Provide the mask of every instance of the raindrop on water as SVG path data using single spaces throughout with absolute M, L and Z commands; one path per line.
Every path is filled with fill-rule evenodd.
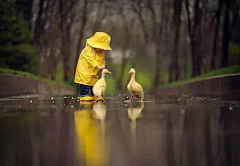
M 30 100 L 30 103 L 32 103 L 32 100 Z
M 233 110 L 233 107 L 229 107 L 229 110 Z
M 51 96 L 51 100 L 54 100 L 53 96 L 52 98 Z
M 164 115 L 162 114 L 161 113 L 158 117 L 161 119 L 163 119 Z
M 181 109 L 180 112 L 181 113 L 185 113 L 186 112 L 185 109 Z

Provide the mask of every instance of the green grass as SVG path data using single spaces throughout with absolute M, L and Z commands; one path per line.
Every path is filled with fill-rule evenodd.
M 7 68 L 0 68 L 0 73 L 7 74 L 12 74 L 25 77 L 34 79 L 35 80 L 44 82 L 56 85 L 59 85 L 70 86 L 70 85 L 63 82 L 57 81 L 52 80 L 38 76 L 37 76 L 33 74 L 28 72 L 15 70 Z
M 106 94 L 108 95 L 116 93 L 116 88 L 117 90 L 116 86 L 116 83 L 113 77 L 110 76 L 112 75 L 108 75 L 106 78 L 107 86 Z
M 56 73 L 56 81 L 61 82 L 65 81 L 64 80 L 64 73 L 63 64 L 61 61 L 59 64 L 58 62 Z
M 197 81 L 212 77 L 217 76 L 223 75 L 234 74 L 240 73 L 240 67 L 238 64 L 237 66 L 233 66 L 224 68 L 217 69 L 212 71 L 208 73 L 202 74 L 204 75 L 196 76 L 196 77 L 184 80 L 181 80 L 167 84 L 159 86 L 162 87 L 160 88 L 175 86 L 188 83 L 191 82 Z

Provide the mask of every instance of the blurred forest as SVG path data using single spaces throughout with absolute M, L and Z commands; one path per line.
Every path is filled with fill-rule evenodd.
M 74 73 L 79 54 L 85 45 L 86 39 L 90 37 L 97 31 L 103 31 L 108 33 L 112 36 L 112 41 L 111 45 L 113 50 L 105 53 L 107 68 L 113 72 L 113 75 L 109 77 L 110 90 L 125 90 L 129 76 L 126 72 L 132 67 L 137 68 L 137 78 L 142 85 L 148 90 L 157 88 L 160 85 L 179 80 L 186 79 L 206 73 L 218 68 L 235 65 L 240 65 L 240 0 L 0 0 L 0 41 L 1 45 L 0 52 L 0 67 L 26 71 L 54 80 L 69 82 L 73 82 Z

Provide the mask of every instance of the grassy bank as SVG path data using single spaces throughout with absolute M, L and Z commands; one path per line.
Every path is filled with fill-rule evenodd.
M 188 79 L 178 81 L 163 85 L 160 86 L 160 88 L 171 87 L 171 86 L 175 86 L 188 83 L 191 82 L 198 81 L 212 77 L 217 76 L 232 74 L 235 74 L 240 73 L 240 67 L 238 64 L 237 66 L 233 66 L 224 68 L 217 69 L 199 76 Z
M 72 87 L 72 85 L 68 84 L 63 82 L 57 81 L 52 80 L 38 76 L 37 76 L 33 74 L 28 72 L 15 70 L 7 68 L 0 68 L 0 73 L 7 74 L 11 74 L 21 76 L 28 78 L 31 78 L 38 81 L 42 81 L 43 82 L 52 84 L 57 85 L 62 85 Z

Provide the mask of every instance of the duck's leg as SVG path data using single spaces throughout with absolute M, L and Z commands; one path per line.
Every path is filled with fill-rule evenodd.
M 131 104 L 133 101 L 133 95 L 131 93 L 130 102 Z
M 105 102 L 104 95 L 102 95 L 102 102 Z
M 143 100 L 143 96 L 141 96 L 141 98 L 140 102 L 143 103 L 144 101 Z
M 131 96 L 129 100 L 125 100 L 124 102 L 128 103 L 132 103 L 133 101 L 133 95 L 131 93 Z
M 97 103 L 98 101 L 98 96 L 94 96 L 95 100 L 92 102 Z

